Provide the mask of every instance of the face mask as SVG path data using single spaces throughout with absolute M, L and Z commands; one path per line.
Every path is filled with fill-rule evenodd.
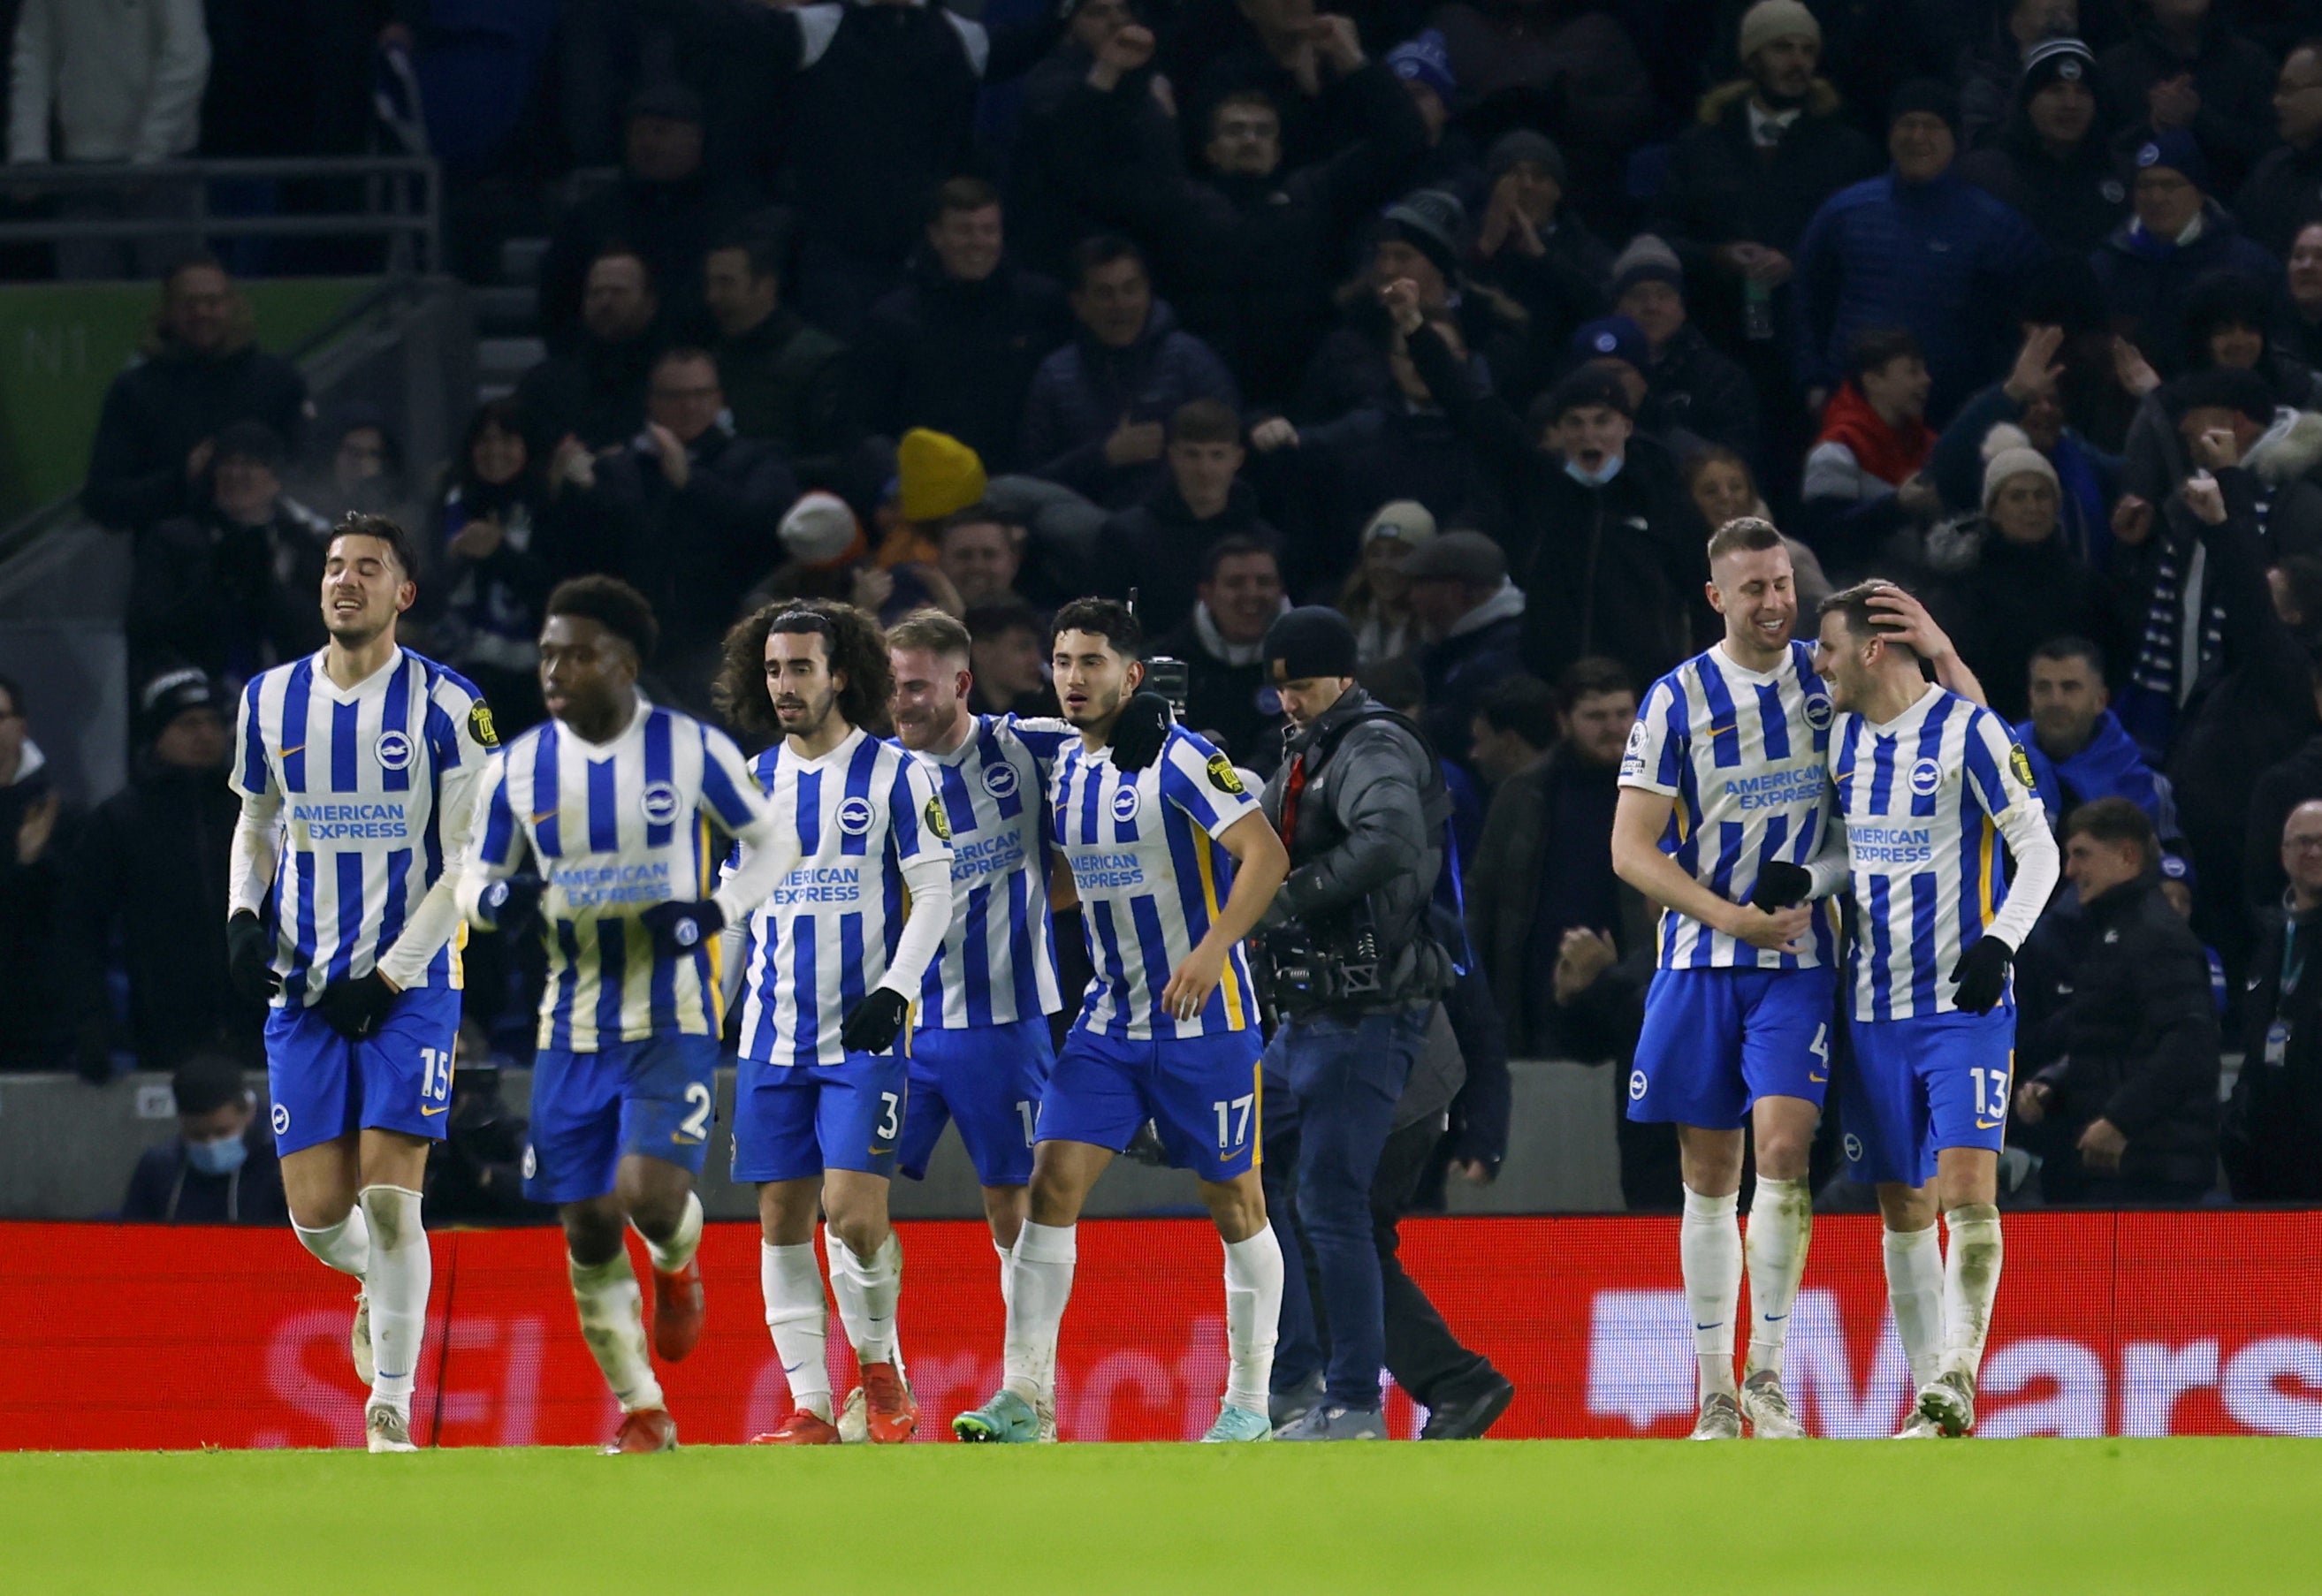
M 1618 475 L 1624 462 L 1624 457 L 1614 457 L 1608 460 L 1600 471 L 1593 474 L 1581 468 L 1576 461 L 1568 460 L 1564 464 L 1565 472 L 1577 481 L 1593 488 L 1601 488 Z
M 238 1171 L 245 1162 L 248 1152 L 247 1145 L 239 1135 L 199 1143 L 189 1141 L 184 1144 L 188 1165 L 198 1172 L 212 1176 L 228 1176 Z

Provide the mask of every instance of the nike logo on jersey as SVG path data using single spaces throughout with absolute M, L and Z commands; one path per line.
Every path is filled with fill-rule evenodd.
M 535 813 L 530 816 L 530 823 L 536 826 L 556 817 L 559 812 L 555 810 Z
M 423 1107 L 421 1110 L 422 1117 L 431 1117 L 445 1113 L 449 1104 L 432 1108 Z
M 1826 1083 L 1828 1076 L 1814 1074 L 1810 1072 L 1808 1078 L 1810 1083 Z
M 1719 1321 L 1708 1324 L 1696 1324 L 1696 1330 L 1708 1330 L 1719 1327 L 1724 1321 Z
M 1988 1121 L 1979 1117 L 1976 1122 L 1977 1127 L 1981 1130 L 1999 1129 L 2005 1121 L 1999 1120 L 1991 1120 Z
M 285 759 L 303 752 L 304 744 L 285 748 L 280 751 L 280 757 Z

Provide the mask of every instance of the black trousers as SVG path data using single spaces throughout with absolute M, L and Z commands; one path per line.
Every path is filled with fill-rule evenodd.
M 1373 1231 L 1381 1267 L 1386 1367 L 1397 1384 L 1419 1405 L 1431 1409 L 1474 1394 L 1494 1372 L 1487 1359 L 1461 1344 L 1431 1300 L 1398 1263 L 1399 1227 L 1441 1131 L 1434 1117 L 1393 1132 L 1385 1143 L 1371 1190 Z M 1285 1260 L 1284 1301 L 1272 1381 L 1275 1391 L 1291 1390 L 1328 1367 L 1329 1329 L 1320 1308 L 1320 1283 L 1310 1247 L 1304 1245 L 1294 1200 L 1297 1136 L 1294 1124 L 1266 1142 L 1263 1164 L 1268 1211 Z

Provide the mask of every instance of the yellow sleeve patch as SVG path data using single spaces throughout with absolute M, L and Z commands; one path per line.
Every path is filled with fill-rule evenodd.
M 1211 754 L 1206 764 L 1206 773 L 1211 783 L 1220 790 L 1231 796 L 1243 796 L 1247 789 L 1233 764 L 1222 752 Z
M 946 815 L 938 797 L 930 796 L 925 806 L 924 816 L 928 828 L 940 840 L 947 844 L 951 841 L 951 833 Z
M 473 739 L 481 746 L 487 749 L 498 748 L 498 744 L 494 720 L 489 706 L 479 698 L 472 704 L 468 716 L 469 729 Z

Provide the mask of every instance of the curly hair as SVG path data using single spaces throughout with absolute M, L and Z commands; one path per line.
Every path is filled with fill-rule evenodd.
M 773 632 L 821 635 L 830 671 L 846 679 L 837 698 L 837 710 L 851 725 L 882 734 L 886 726 L 892 677 L 884 634 L 873 616 L 849 604 L 826 599 L 785 599 L 764 606 L 731 627 L 724 641 L 720 670 L 712 690 L 715 706 L 732 727 L 754 738 L 772 739 L 782 732 L 766 691 L 764 655 L 767 638 Z

